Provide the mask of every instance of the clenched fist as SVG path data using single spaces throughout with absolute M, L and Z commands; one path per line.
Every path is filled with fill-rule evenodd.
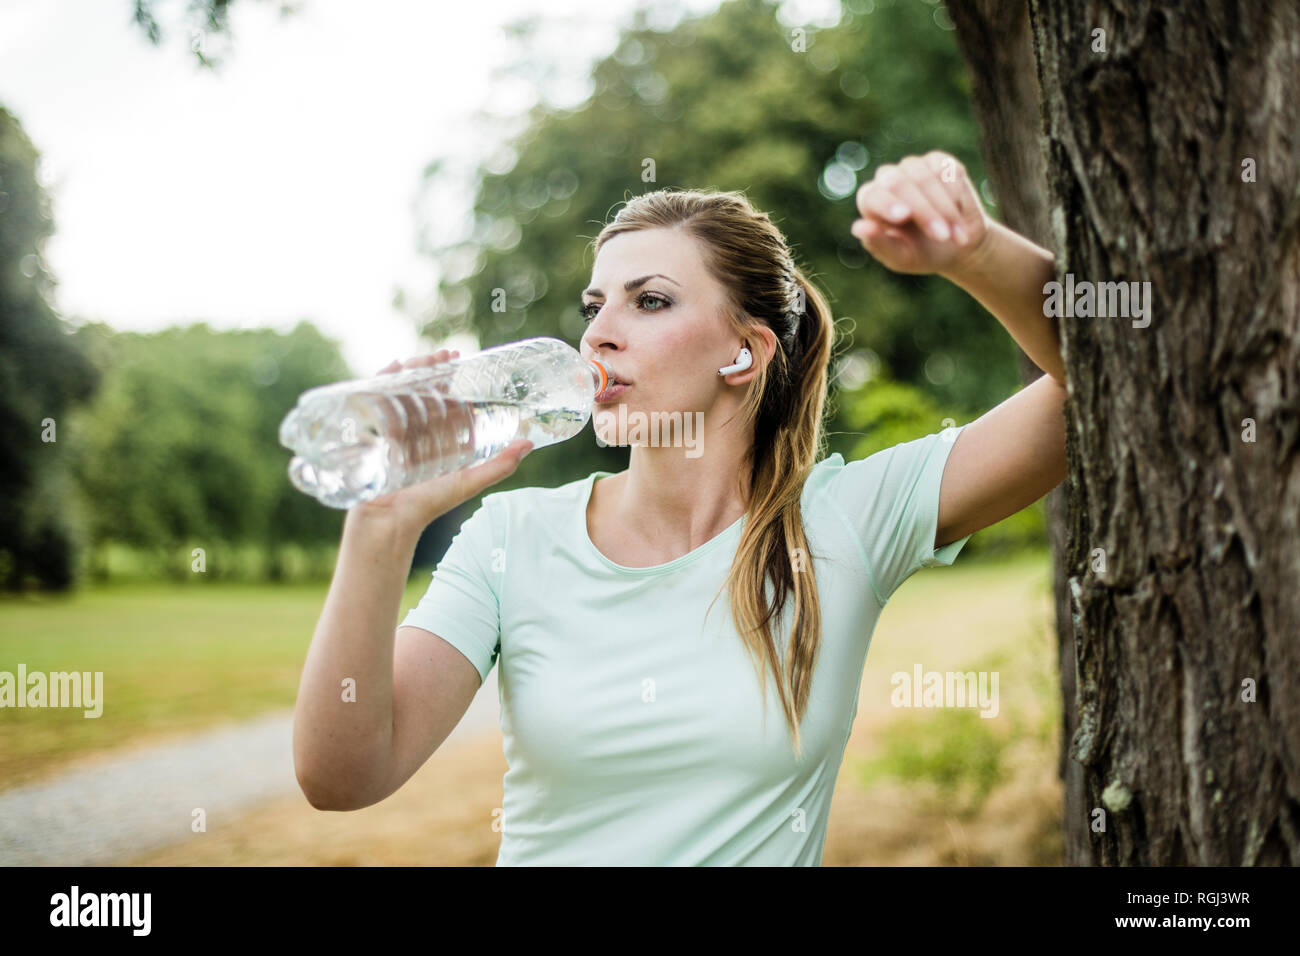
M 921 156 L 907 156 L 895 164 L 884 164 L 876 170 L 873 178 L 860 187 L 855 198 L 861 218 L 852 223 L 851 232 L 874 258 L 893 271 L 914 274 L 941 273 L 952 270 L 979 256 L 992 225 L 962 163 L 949 154 L 936 150 Z

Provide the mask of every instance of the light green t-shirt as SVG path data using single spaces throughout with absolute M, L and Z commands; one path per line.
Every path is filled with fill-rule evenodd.
M 597 550 L 587 532 L 586 505 L 598 472 L 553 489 L 532 487 L 488 494 L 453 539 L 424 596 L 401 623 L 436 633 L 466 656 L 484 678 L 497 663 L 501 725 L 507 762 L 497 865 L 820 865 L 834 785 L 857 709 L 858 693 L 871 634 L 884 603 L 907 577 L 922 567 L 951 564 L 970 535 L 934 551 L 941 474 L 960 428 L 950 428 L 847 463 L 838 452 L 816 464 L 802 490 L 803 517 L 821 602 L 822 636 L 808 707 L 802 725 L 804 756 L 797 763 L 773 678 L 768 672 L 766 720 L 758 678 L 731 618 L 726 591 L 704 615 L 727 575 L 746 517 L 693 551 L 665 564 L 639 568 L 620 567 Z M 794 609 L 791 596 L 776 633 L 782 656 Z

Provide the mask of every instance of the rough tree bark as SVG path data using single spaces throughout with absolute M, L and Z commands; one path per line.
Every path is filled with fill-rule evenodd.
M 958 44 L 971 74 L 973 106 L 981 129 L 981 153 L 998 205 L 998 219 L 1045 248 L 1051 248 L 1042 139 L 1041 103 L 1027 0 L 967 0 L 949 4 Z M 1087 823 L 1081 812 L 1083 789 L 1082 766 L 1068 755 L 1077 724 L 1074 629 L 1071 617 L 1064 557 L 1066 536 L 1066 496 L 1064 484 L 1047 495 L 1045 502 L 1046 525 L 1052 559 L 1052 587 L 1062 703 L 1058 772 L 1065 789 L 1064 840 L 1071 862 L 1091 862 L 1078 848 L 1088 849 Z M 1027 385 L 1043 373 L 1017 348 L 1022 383 Z
M 1069 524 L 1066 556 L 1077 646 L 1079 723 L 1070 754 L 1082 764 L 1083 801 L 1066 808 L 1089 842 L 1068 848 L 1070 861 L 1130 865 L 1293 865 L 1300 861 L 1300 419 L 1300 13 L 1293 3 L 1188 2 L 1175 11 L 1156 0 L 1029 0 L 1045 128 L 1049 215 L 1059 276 L 1079 282 L 1150 282 L 1150 325 L 1135 328 L 1131 318 L 1066 315 L 1061 324 L 1070 395 L 1067 409 Z

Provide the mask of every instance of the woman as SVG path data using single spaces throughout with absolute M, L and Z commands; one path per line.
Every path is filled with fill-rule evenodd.
M 1064 478 L 1064 375 L 1056 333 L 1041 311 L 1041 289 L 1052 277 L 1052 255 L 987 218 L 963 167 L 937 152 L 884 167 L 859 192 L 853 233 L 878 260 L 895 271 L 944 274 L 984 303 L 1047 374 L 973 422 L 847 463 L 837 454 L 818 461 L 833 329 L 825 298 L 798 271 L 777 228 L 737 193 L 660 191 L 632 199 L 597 238 L 591 286 L 583 293 L 583 355 L 602 360 L 625 387 L 616 395 L 620 413 L 702 412 L 701 453 L 656 440 L 634 442 L 626 472 L 599 472 L 557 488 L 526 488 L 487 495 L 456 536 L 419 605 L 393 630 L 416 541 L 426 524 L 513 472 L 529 443 L 518 441 L 487 462 L 356 506 L 347 515 L 336 573 L 306 661 L 295 716 L 295 764 L 302 790 L 316 808 L 342 810 L 373 805 L 399 788 L 446 739 L 496 661 L 507 763 L 498 864 L 820 865 L 833 787 L 856 710 L 864 659 L 879 611 L 898 586 L 919 567 L 951 564 L 969 536 L 1038 499 Z M 605 400 L 596 415 L 601 437 L 615 442 L 612 408 Z M 383 369 L 387 372 L 449 359 L 445 351 Z M 781 726 L 766 721 L 769 695 L 781 705 Z M 711 613 L 725 590 L 731 614 Z

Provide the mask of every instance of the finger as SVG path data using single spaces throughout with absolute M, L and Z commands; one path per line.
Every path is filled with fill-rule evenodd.
M 863 219 L 858 219 L 851 226 L 851 233 L 869 247 L 873 244 L 878 248 L 882 239 L 896 239 L 905 234 L 898 228 L 873 216 Z
M 513 442 L 502 451 L 501 457 L 509 461 L 508 474 L 514 471 L 519 465 L 524 457 L 532 451 L 535 445 L 530 441 L 521 439 Z
M 518 466 L 520 462 L 533 448 L 532 442 L 520 439 L 512 442 L 496 454 L 469 468 L 456 473 L 463 476 L 463 483 L 459 487 L 461 493 L 468 497 L 510 475 Z
M 387 365 L 376 372 L 376 375 L 389 373 L 395 371 L 400 370 L 402 366 L 400 360 L 395 359 Z
M 947 191 L 958 211 L 964 217 L 971 213 L 968 200 L 974 196 L 974 188 L 964 164 L 951 155 L 939 150 L 935 150 L 926 154 L 924 159 L 936 176 L 939 182 Z
M 902 261 L 917 254 L 918 235 L 914 229 L 897 227 L 871 219 L 857 220 L 851 229 L 869 253 L 882 261 Z
M 525 439 L 515 439 L 494 454 L 476 465 L 470 470 L 479 469 L 489 469 L 497 467 L 504 463 L 509 463 L 512 467 L 529 452 L 534 448 L 533 443 Z
M 878 169 L 872 179 L 862 185 L 858 190 L 856 197 L 859 215 L 868 219 L 873 212 L 883 220 L 897 222 L 903 222 L 911 215 L 911 211 L 891 189 L 891 184 L 897 182 L 899 178 L 897 168 L 891 165 L 884 165 Z
M 427 366 L 440 363 L 448 360 L 451 356 L 450 350 L 446 349 L 442 349 L 437 352 L 409 359 L 404 365 L 405 368 L 410 368 Z
M 901 173 L 889 184 L 889 191 L 898 197 L 911 212 L 909 217 L 923 233 L 942 243 L 952 236 L 948 223 L 918 184 L 914 182 L 909 173 Z M 897 220 L 892 220 L 895 225 L 903 225 Z
M 901 227 L 910 220 L 915 220 L 916 227 L 940 242 L 953 238 L 946 217 L 938 211 L 930 197 L 919 188 L 913 177 L 925 180 L 931 178 L 929 167 L 917 157 L 909 157 L 903 161 L 907 164 L 907 171 L 900 165 L 886 164 L 880 167 L 871 181 L 859 191 L 859 205 L 866 219 L 873 212 L 887 223 Z M 956 213 L 949 198 L 949 209 Z
M 961 224 L 963 217 L 957 205 L 953 194 L 956 184 L 945 184 L 936 174 L 930 161 L 921 157 L 908 157 L 904 162 L 915 186 L 921 190 L 939 215 L 944 218 L 944 223 L 951 231 Z
M 918 184 L 907 179 L 892 187 L 900 200 L 912 211 L 909 217 L 923 233 L 937 241 L 948 241 L 951 237 L 951 229 L 945 216 L 941 214 L 925 191 Z
M 887 187 L 874 182 L 864 185 L 858 196 L 858 205 L 860 214 L 864 220 L 878 219 L 878 225 L 892 223 L 901 224 L 911 217 L 912 209 L 895 193 Z
M 427 355 L 417 355 L 406 364 L 411 365 L 433 365 L 444 361 L 447 357 L 447 349 L 440 349 L 437 351 L 431 352 Z
M 957 216 L 953 221 L 954 237 L 959 244 L 967 242 L 972 228 L 982 219 L 982 210 L 974 186 L 964 165 L 952 155 L 934 149 L 923 158 L 934 174 L 935 181 L 947 196 L 956 210 Z

